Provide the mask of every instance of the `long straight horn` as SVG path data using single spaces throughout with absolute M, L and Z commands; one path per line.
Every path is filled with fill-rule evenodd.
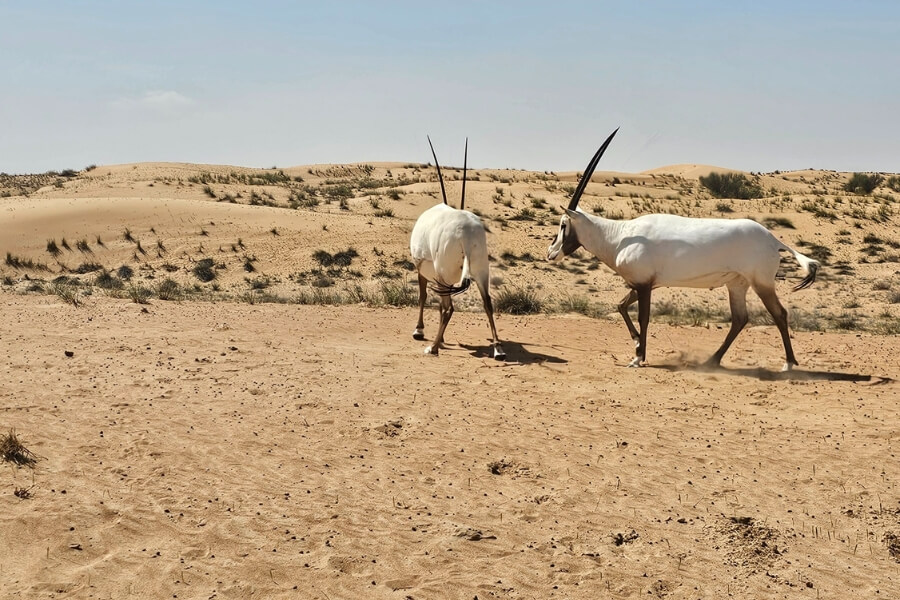
M 611 141 L 618 131 L 618 127 L 606 140 L 593 157 L 589 163 L 570 201 L 568 208 L 570 210 L 575 210 L 582 195 L 595 170 L 600 159 L 603 155 Z
M 467 144 L 468 140 L 466 137 L 464 156 L 464 169 L 462 185 L 462 193 L 461 197 L 460 210 L 464 210 L 465 194 L 466 179 L 467 159 Z
M 429 136 L 427 136 L 435 162 L 439 179 L 444 204 L 448 206 L 448 203 L 443 180 L 440 167 L 433 146 Z

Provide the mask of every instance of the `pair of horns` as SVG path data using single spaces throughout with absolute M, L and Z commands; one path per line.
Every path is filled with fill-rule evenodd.
M 595 154 L 589 163 L 570 201 L 568 208 L 570 210 L 575 210 L 582 195 L 595 170 L 600 159 L 602 157 L 608 146 L 618 131 L 618 127 L 605 141 Z
M 429 135 L 427 137 L 435 162 L 439 179 L 444 204 L 448 205 L 447 197 L 439 163 Z M 466 137 L 464 156 L 464 168 L 461 199 L 460 206 L 460 210 L 464 210 L 466 180 L 467 162 L 467 139 Z

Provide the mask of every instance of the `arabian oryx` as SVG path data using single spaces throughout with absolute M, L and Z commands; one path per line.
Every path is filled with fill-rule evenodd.
M 495 327 L 492 302 L 489 292 L 489 260 L 485 228 L 478 216 L 464 209 L 466 176 L 467 142 L 464 163 L 460 209 L 453 208 L 448 203 L 439 163 L 429 138 L 444 202 L 425 211 L 417 220 L 411 234 L 410 247 L 412 258 L 418 272 L 419 294 L 419 317 L 413 337 L 418 340 L 425 339 L 423 317 L 427 284 L 440 298 L 440 322 L 437 334 L 432 344 L 425 349 L 426 354 L 437 355 L 443 341 L 446 328 L 454 311 L 452 297 L 468 289 L 473 278 L 479 289 L 492 334 L 493 358 L 504 361 L 505 355 Z
M 787 312 L 776 296 L 775 281 L 780 262 L 780 251 L 789 251 L 802 268 L 804 277 L 794 290 L 806 288 L 814 282 L 820 263 L 803 255 L 782 243 L 760 224 L 748 219 L 689 218 L 666 214 L 651 214 L 629 220 L 615 221 L 588 214 L 576 207 L 601 157 L 618 130 L 608 138 L 593 157 L 583 175 L 560 222 L 558 232 L 548 251 L 548 261 L 559 261 L 582 246 L 623 278 L 630 289 L 618 308 L 636 345 L 636 356 L 628 366 L 639 367 L 646 359 L 647 337 L 652 289 L 660 287 L 714 288 L 725 285 L 728 289 L 731 314 L 731 327 L 723 343 L 707 362 L 707 366 L 718 366 L 725 353 L 749 320 L 745 294 L 752 287 L 772 317 L 781 335 L 786 355 L 785 372 L 798 364 L 792 349 L 788 328 Z M 628 307 L 638 301 L 638 332 L 629 316 Z

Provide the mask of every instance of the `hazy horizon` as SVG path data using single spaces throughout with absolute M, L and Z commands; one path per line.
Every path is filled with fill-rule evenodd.
M 469 164 L 477 168 L 511 168 L 541 171 L 578 171 L 614 127 L 622 129 L 598 169 L 633 172 L 682 163 L 708 164 L 748 171 L 815 169 L 900 172 L 900 127 L 896 114 L 900 83 L 895 71 L 900 49 L 900 5 L 887 2 L 763 2 L 739 6 L 715 2 L 668 3 L 662 2 L 461 2 L 446 8 L 410 2 L 254 3 L 161 2 L 135 6 L 109 2 L 49 2 L 22 4 L 0 1 L 4 35 L 0 40 L 1 112 L 5 118 L 0 154 L 0 172 L 23 173 L 135 162 L 185 162 L 263 167 L 324 163 L 432 161 L 425 136 L 430 134 L 442 163 L 460 165 L 465 136 L 469 138 Z

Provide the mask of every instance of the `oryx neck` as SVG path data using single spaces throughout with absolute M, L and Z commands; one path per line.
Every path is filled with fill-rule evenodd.
M 614 267 L 616 250 L 623 235 L 624 222 L 583 213 L 592 226 L 579 228 L 577 232 L 582 246 L 608 266 Z

